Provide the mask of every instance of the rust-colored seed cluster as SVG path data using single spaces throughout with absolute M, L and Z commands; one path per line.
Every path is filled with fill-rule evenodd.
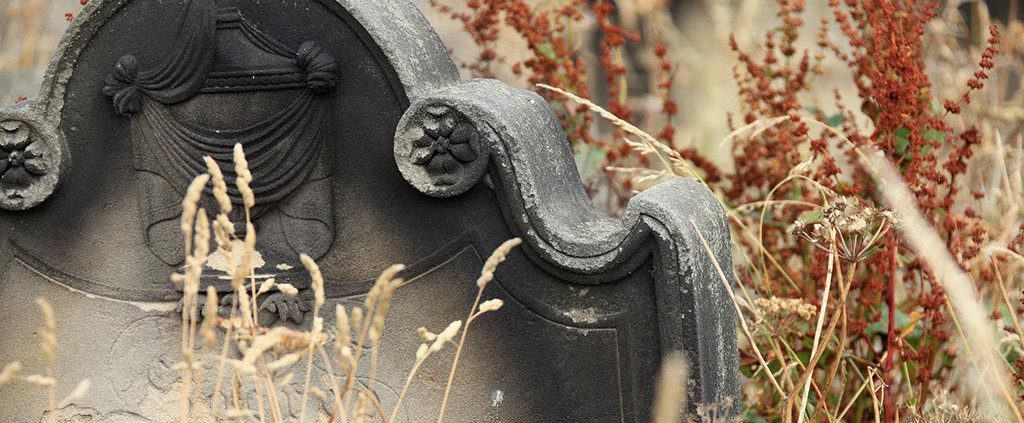
M 943 4 L 938 0 L 828 0 L 830 15 L 817 22 L 817 38 L 809 48 L 800 43 L 806 5 L 805 0 L 774 0 L 778 22 L 752 47 L 730 38 L 728 45 L 737 58 L 734 74 L 740 100 L 738 114 L 728 116 L 729 127 L 737 132 L 771 120 L 748 138 L 732 137 L 733 168 L 725 172 L 693 149 L 674 148 L 680 131 L 672 124 L 680 106 L 671 98 L 677 72 L 670 58 L 671 48 L 657 41 L 651 46 L 656 70 L 654 87 L 666 121 L 649 139 L 636 134 L 637 121 L 650 117 L 624 100 L 623 82 L 629 69 L 621 61 L 621 50 L 637 39 L 617 24 L 619 11 L 610 1 L 569 1 L 548 10 L 522 0 L 467 0 L 465 13 L 433 1 L 434 6 L 460 21 L 484 52 L 467 69 L 486 77 L 505 64 L 532 84 L 551 86 L 540 93 L 552 102 L 574 144 L 603 148 L 606 155 L 602 168 L 635 169 L 645 178 L 664 175 L 660 164 L 647 158 L 661 154 L 672 158 L 672 175 L 679 176 L 674 163 L 684 162 L 723 200 L 737 234 L 755 232 L 755 237 L 733 237 L 751 264 L 736 267 L 740 282 L 761 297 L 821 307 L 820 288 L 830 274 L 843 276 L 848 302 L 827 314 L 843 313 L 832 351 L 852 352 L 889 385 L 882 401 L 889 420 L 897 397 L 911 393 L 921 406 L 937 395 L 935 380 L 949 380 L 958 355 L 949 300 L 936 278 L 898 235 L 898 217 L 885 214 L 879 199 L 870 197 L 878 188 L 871 174 L 857 165 L 859 151 L 876 150 L 895 165 L 919 206 L 959 265 L 978 281 L 979 289 L 989 289 L 1006 260 L 984 252 L 999 236 L 976 207 L 989 199 L 985 191 L 968 182 L 977 153 L 991 145 L 991 135 L 975 126 L 976 113 L 965 110 L 996 73 L 1002 31 L 993 25 L 961 93 L 948 99 L 931 85 L 926 58 L 928 34 Z M 596 47 L 603 78 L 610 94 L 603 106 L 577 100 L 591 97 L 587 74 L 571 41 L 571 24 L 579 22 L 590 15 L 601 38 Z M 837 61 L 852 72 L 856 97 L 846 99 L 836 89 L 831 113 L 805 99 L 815 79 L 824 74 L 824 60 Z M 828 211 L 853 198 L 861 198 L 848 206 L 885 219 L 868 219 L 863 227 L 852 228 L 830 221 L 833 217 L 808 218 L 808 203 Z M 507 27 L 526 41 L 531 55 L 521 63 L 508 63 L 496 53 L 500 29 Z M 840 355 L 822 360 L 827 379 L 814 376 L 816 390 L 829 390 L 846 365 Z M 829 266 L 830 249 L 825 235 L 853 236 L 839 241 L 840 253 L 835 273 Z M 607 173 L 623 200 L 642 187 Z M 770 397 L 752 399 L 753 407 L 768 414 L 784 413 Z M 589 113 L 595 112 L 606 119 L 605 110 L 613 115 L 610 135 L 596 129 Z M 1018 255 L 1024 247 L 1024 234 L 1019 229 L 1008 237 L 1008 249 Z M 897 311 L 911 315 L 913 331 L 897 326 Z M 790 224 L 805 220 L 809 233 L 793 233 Z M 751 351 L 743 349 L 743 365 L 758 363 Z M 785 350 L 769 352 L 767 358 L 784 362 Z M 1017 362 L 1018 378 L 1024 382 L 1024 359 Z M 813 327 L 804 329 L 804 340 L 815 334 Z M 819 123 L 826 122 L 829 130 L 818 130 Z M 662 146 L 671 146 L 675 153 L 667 154 Z M 835 417 L 838 410 L 821 410 Z

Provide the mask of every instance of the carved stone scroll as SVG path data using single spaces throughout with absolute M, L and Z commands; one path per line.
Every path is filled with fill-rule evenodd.
M 59 391 L 70 391 L 78 379 L 90 378 L 94 387 L 80 402 L 62 407 L 57 415 L 106 421 L 161 421 L 162 410 L 178 410 L 172 371 L 179 293 L 167 277 L 179 269 L 182 254 L 177 227 L 182 189 L 211 156 L 231 179 L 230 148 L 240 142 L 250 156 L 259 203 L 256 213 L 261 276 L 308 288 L 297 254 L 317 255 L 326 280 L 328 305 L 358 306 L 378 273 L 392 263 L 405 263 L 407 284 L 397 291 L 387 329 L 379 347 L 378 396 L 387 399 L 403 384 L 419 342 L 416 327 L 440 328 L 464 316 L 476 293 L 475 279 L 488 253 L 511 236 L 526 240 L 499 269 L 485 295 L 504 300 L 506 307 L 475 324 L 460 364 L 459 382 L 448 411 L 449 421 L 562 422 L 649 422 L 656 374 L 663 355 L 681 350 L 690 362 L 689 406 L 716 409 L 719 416 L 737 415 L 741 406 L 734 311 L 714 265 L 730 269 L 730 241 L 724 211 L 708 190 L 693 180 L 669 180 L 634 197 L 620 219 L 596 211 L 584 190 L 561 124 L 542 96 L 492 80 L 461 80 L 448 51 L 410 0 L 294 0 L 280 3 L 239 0 L 91 0 L 70 26 L 53 57 L 38 98 L 20 106 L 0 108 L 0 306 L 0 363 L 24 359 L 24 345 L 35 344 L 32 297 L 44 296 L 54 304 L 60 322 Z M 261 321 L 269 325 L 310 325 L 307 292 L 295 298 L 266 297 L 260 301 Z M 1 421 L 38 421 L 46 403 L 36 390 L 13 388 L 0 396 Z M 404 422 L 437 414 L 435 378 L 424 377 L 409 394 Z M 421 370 L 428 375 L 444 375 L 451 358 L 443 353 Z M 229 290 L 213 268 L 203 283 Z M 707 256 L 694 225 L 714 252 Z M 201 206 L 216 210 L 210 197 Z

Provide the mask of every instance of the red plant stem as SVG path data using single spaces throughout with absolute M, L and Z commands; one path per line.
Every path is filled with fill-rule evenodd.
M 895 298 L 896 272 L 898 261 L 898 244 L 893 237 L 889 240 L 891 253 L 889 274 L 888 289 L 886 300 L 888 307 L 888 331 L 886 347 L 887 351 L 884 367 L 886 377 L 889 379 L 889 389 L 886 390 L 883 401 L 884 405 L 884 418 L 887 423 L 895 422 L 896 403 L 895 392 L 894 388 L 898 378 L 898 372 L 894 372 L 893 367 L 893 357 L 897 352 L 898 348 L 897 341 L 898 334 L 896 329 L 895 320 L 895 316 L 896 302 Z

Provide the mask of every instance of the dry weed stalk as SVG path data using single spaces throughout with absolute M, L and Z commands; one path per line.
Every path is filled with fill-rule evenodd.
M 494 279 L 497 268 L 507 257 L 512 250 L 523 242 L 520 238 L 515 238 L 505 242 L 498 247 L 487 260 L 476 283 L 478 290 L 476 297 L 466 320 L 465 325 L 456 348 L 455 355 L 449 374 L 437 422 L 441 423 L 444 418 L 448 401 L 452 388 L 458 364 L 468 331 L 474 319 L 485 313 L 499 309 L 502 305 L 501 300 L 489 300 L 481 305 L 481 299 L 485 288 Z
M 46 367 L 46 374 L 45 378 L 33 376 L 29 376 L 28 381 L 31 383 L 46 387 L 48 391 L 48 412 L 51 416 L 51 421 L 56 422 L 56 395 L 55 364 L 58 344 L 56 330 L 57 330 L 56 319 L 52 307 L 46 299 L 37 297 L 36 302 L 40 309 L 43 317 L 43 326 L 39 329 L 40 347 L 44 363 Z
M 686 401 L 686 388 L 689 378 L 687 365 L 683 356 L 679 353 L 670 354 L 664 359 L 658 376 L 652 423 L 678 423 L 684 421 L 684 414 L 687 410 Z
M 356 382 L 361 355 L 371 344 L 369 378 L 374 380 L 378 365 L 379 347 L 395 292 L 405 281 L 399 276 L 405 266 L 395 264 L 382 273 L 366 296 L 365 307 L 354 307 L 350 312 L 340 305 L 336 307 L 334 358 L 325 347 L 328 339 L 321 311 L 327 302 L 324 276 L 313 258 L 303 254 L 299 259 L 310 275 L 313 305 L 310 330 L 300 331 L 284 327 L 262 328 L 258 318 L 260 296 L 275 290 L 287 296 L 299 296 L 298 288 L 269 278 L 260 280 L 255 273 L 256 233 L 251 218 L 255 200 L 250 184 L 252 178 L 241 146 L 236 145 L 233 156 L 235 183 L 241 196 L 240 204 L 233 204 L 227 188 L 228 181 L 215 160 L 206 157 L 208 172 L 197 177 L 190 186 L 183 201 L 182 228 L 186 250 L 186 265 L 182 273 L 173 275 L 171 280 L 182 287 L 182 362 L 177 365 L 183 384 L 181 422 L 186 423 L 199 419 L 200 389 L 193 389 L 192 385 L 202 383 L 203 354 L 196 354 L 197 349 L 212 350 L 217 344 L 217 330 L 223 330 L 223 343 L 220 348 L 209 417 L 213 422 L 220 418 L 243 420 L 258 418 L 260 422 L 284 422 L 287 416 L 281 405 L 283 390 L 296 376 L 289 369 L 301 362 L 305 364 L 298 417 L 300 423 L 306 420 L 310 397 L 330 406 L 329 422 L 361 422 L 374 413 L 383 421 L 395 418 L 420 367 L 428 357 L 453 341 L 463 327 L 461 322 L 454 322 L 438 335 L 430 334 L 431 344 L 420 347 L 399 399 L 390 413 L 386 412 L 373 392 L 374 387 L 361 387 Z M 203 273 L 209 259 L 211 242 L 216 245 L 218 255 L 227 261 L 227 278 L 231 280 L 231 306 L 228 317 L 221 317 L 217 291 L 213 285 L 202 287 Z M 501 308 L 501 300 L 479 301 L 485 286 L 502 260 L 519 243 L 518 239 L 502 245 L 488 261 L 478 282 L 478 295 L 466 324 L 483 314 Z M 327 393 L 314 384 L 314 357 L 320 355 L 327 370 L 322 379 L 328 380 L 333 392 Z M 212 222 L 199 204 L 208 184 L 220 210 Z M 229 216 L 235 206 L 244 207 L 246 232 L 240 240 Z M 226 379 L 231 392 L 230 408 L 218 414 L 220 393 Z M 465 336 L 463 329 L 445 395 L 447 400 Z M 250 411 L 246 398 L 252 393 L 258 408 Z M 199 323 L 200 291 L 207 295 L 202 304 L 203 321 Z M 247 393 L 243 388 L 244 379 L 251 379 L 254 390 Z M 231 349 L 240 351 L 241 359 L 231 358 Z M 237 248 L 244 248 L 240 255 L 233 252 Z

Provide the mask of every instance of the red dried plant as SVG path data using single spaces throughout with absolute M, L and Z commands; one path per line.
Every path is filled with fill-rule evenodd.
M 980 249 L 994 237 L 971 206 L 958 203 L 972 156 L 982 143 L 980 132 L 972 126 L 951 124 L 973 93 L 984 87 L 998 55 L 999 31 L 993 27 L 976 70 L 959 99 L 936 99 L 926 71 L 924 36 L 928 23 L 936 18 L 940 0 L 829 0 L 832 16 L 821 21 L 815 48 L 798 48 L 805 0 L 775 0 L 780 24 L 766 32 L 760 44 L 746 49 L 733 37 L 728 44 L 739 60 L 733 71 L 741 104 L 738 124 L 730 114 L 729 128 L 786 116 L 790 118 L 732 147 L 734 168 L 725 173 L 693 149 L 676 147 L 677 128 L 672 124 L 679 108 L 671 93 L 677 78 L 665 45 L 656 42 L 652 48 L 657 64 L 656 84 L 666 124 L 652 133 L 703 172 L 703 178 L 731 210 L 757 210 L 732 214 L 739 231 L 757 227 L 757 240 L 737 235 L 734 239 L 756 265 L 736 268 L 740 282 L 765 296 L 802 299 L 809 304 L 820 305 L 819 290 L 828 273 L 826 253 L 793 236 L 786 227 L 804 217 L 807 208 L 758 205 L 765 200 L 784 199 L 793 203 L 816 204 L 826 198 L 869 196 L 876 189 L 868 174 L 854 166 L 852 147 L 873 146 L 896 163 L 921 208 L 944 239 L 959 264 L 983 285 L 993 280 L 994 269 Z M 829 391 L 843 355 L 854 350 L 861 363 L 880 370 L 889 384 L 884 400 L 889 420 L 900 395 L 914 391 L 919 407 L 927 401 L 935 379 L 951 376 L 950 364 L 957 353 L 951 341 L 953 332 L 944 291 L 898 237 L 890 236 L 853 263 L 842 263 L 849 272 L 849 302 L 838 311 L 843 317 L 825 381 L 815 375 L 815 389 Z M 573 42 L 571 25 L 590 13 L 602 37 L 597 48 L 608 94 L 607 109 L 628 122 L 636 113 L 630 109 L 623 88 L 627 70 L 617 52 L 636 37 L 616 24 L 613 2 L 573 0 L 553 9 L 539 10 L 523 0 L 467 0 L 461 13 L 432 0 L 434 6 L 461 22 L 483 52 L 465 68 L 480 76 L 492 76 L 500 63 L 533 84 L 544 83 L 583 97 L 589 97 L 588 74 Z M 545 91 L 574 143 L 604 148 L 607 166 L 647 165 L 646 160 L 611 134 L 600 135 L 587 109 L 570 105 L 558 95 Z M 852 109 L 837 89 L 833 114 L 803 100 L 828 53 L 852 71 L 860 108 Z M 506 27 L 526 41 L 530 56 L 521 62 L 509 63 L 496 52 L 499 32 Z M 844 136 L 813 135 L 803 116 L 809 111 L 816 120 L 827 122 Z M 805 179 L 814 181 L 816 190 L 798 182 L 779 185 L 809 161 Z M 763 412 L 780 413 L 778 401 L 754 397 L 752 406 Z M 920 322 L 911 341 L 906 328 L 897 326 L 897 313 Z M 840 47 L 828 31 L 836 25 L 846 42 Z M 1024 235 L 1017 235 L 1009 248 L 1019 252 L 1024 248 Z M 839 388 L 843 399 L 855 395 L 856 384 Z M 751 351 L 743 350 L 740 363 L 758 363 Z M 628 181 L 620 181 L 618 193 L 625 199 L 631 188 Z M 876 201 L 867 197 L 862 206 L 877 209 Z M 800 336 L 808 343 L 814 334 L 812 327 Z M 798 342 L 791 346 L 807 354 L 809 346 Z M 966 193 L 976 201 L 985 195 L 976 190 Z M 786 355 L 782 350 L 769 353 L 768 360 Z M 914 386 L 899 380 L 901 368 Z M 1024 381 L 1024 364 L 1018 364 L 1019 379 Z M 768 266 L 768 256 L 780 265 Z M 897 287 L 906 295 L 897 300 Z

